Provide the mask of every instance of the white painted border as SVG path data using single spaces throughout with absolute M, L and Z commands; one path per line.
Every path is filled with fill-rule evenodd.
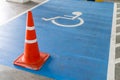
M 110 47 L 109 59 L 108 66 L 107 79 L 108 80 L 115 80 L 115 50 L 116 36 L 116 11 L 117 5 L 118 4 L 114 3 L 114 7 L 113 16 L 112 29 L 111 34 Z
M 1 24 L 0 25 L 0 26 L 5 24 L 13 20 L 22 15 L 35 8 L 39 6 L 44 4 L 50 0 L 46 0 L 37 5 L 29 9 L 18 15 L 10 19 L 9 19 L 5 22 Z

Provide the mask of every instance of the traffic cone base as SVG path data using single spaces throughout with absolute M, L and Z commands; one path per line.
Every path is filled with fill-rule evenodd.
M 14 64 L 22 67 L 28 68 L 34 70 L 39 70 L 43 65 L 49 57 L 49 54 L 41 52 L 40 53 L 40 60 L 34 63 L 27 63 L 24 61 L 23 60 L 24 54 L 23 54 L 17 58 L 14 62 Z

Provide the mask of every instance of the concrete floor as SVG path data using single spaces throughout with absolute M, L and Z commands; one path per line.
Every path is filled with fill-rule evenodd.
M 117 62 L 116 61 L 115 68 L 115 80 L 120 80 L 120 3 L 117 3 L 117 9 L 116 20 L 117 18 L 116 23 L 116 45 L 117 45 L 119 46 L 116 46 L 116 50 L 115 53 L 116 53 L 115 57 Z
M 33 1 L 35 2 L 31 1 L 27 3 L 22 4 L 10 2 L 6 2 L 5 0 L 0 0 L 0 6 L 1 4 L 0 11 L 1 11 L 0 14 L 0 25 L 4 24 L 10 20 L 14 17 L 20 14 L 33 7 L 44 1 L 44 0 L 37 0 Z M 3 66 L 0 65 L 0 79 L 3 80 L 16 80 L 16 77 L 12 77 L 15 75 L 17 76 L 17 80 L 51 80 L 51 79 L 40 76 L 34 75 L 30 73 L 28 73 L 27 72 L 28 76 L 23 76 L 22 72 L 23 73 L 25 74 L 27 73 L 25 72 L 16 70 Z M 117 47 L 116 48 L 116 52 L 115 50 L 116 55 L 115 58 L 120 60 L 119 58 L 120 58 L 120 7 L 120 3 L 118 3 L 117 6 L 118 10 L 117 8 L 117 13 L 116 15 L 117 19 L 116 23 L 118 26 L 116 28 L 116 34 L 117 32 L 116 39 L 116 44 L 118 44 L 119 46 Z M 115 68 L 115 80 L 120 80 L 120 62 L 119 60 L 119 63 L 116 63 Z M 120 0 L 116 0 L 116 2 L 119 2 L 119 1 Z M 12 73 L 13 75 L 10 74 Z M 31 78 L 34 77 L 33 79 Z M 21 73 L 18 73 L 19 72 Z M 29 79 L 28 77 L 29 76 Z
M 10 68 L 5 66 L 0 65 L 0 79 L 3 80 L 54 80 L 43 76 L 41 76 L 35 75 L 27 72 L 15 69 Z
M 34 1 L 35 2 L 31 1 L 27 3 L 23 3 L 23 4 L 11 2 L 7 2 L 4 0 L 0 0 L 0 7 L 1 5 L 0 10 L 0 25 L 1 25 L 5 23 L 11 19 L 12 18 L 22 13 L 23 12 L 24 12 L 29 9 L 35 6 L 45 0 L 40 0 L 36 2 Z

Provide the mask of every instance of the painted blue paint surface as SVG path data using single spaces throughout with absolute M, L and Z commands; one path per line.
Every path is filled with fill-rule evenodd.
M 40 51 L 46 52 L 50 54 L 50 58 L 48 60 L 44 65 L 39 71 L 35 71 L 23 68 L 16 66 L 13 65 L 13 61 L 21 54 L 23 53 L 25 34 L 25 30 L 26 14 L 25 14 L 10 22 L 0 27 L 0 64 L 6 65 L 11 67 L 20 69 L 31 72 L 35 74 L 42 75 L 59 80 L 106 80 L 107 76 L 108 60 L 109 55 L 110 39 L 112 24 L 113 7 L 113 3 L 102 3 L 88 2 L 84 2 L 77 0 L 51 0 L 45 4 L 36 8 L 32 10 L 35 22 L 35 24 Z M 72 16 L 72 12 L 73 12 L 76 11 L 82 12 L 82 15 L 79 17 L 84 20 L 84 24 L 81 25 L 81 26 L 69 28 L 58 26 L 54 24 L 50 21 L 45 21 L 41 19 L 44 17 L 49 18 L 59 16 L 68 15 Z M 56 20 L 58 23 L 65 24 L 75 24 L 80 21 L 75 20 L 71 21 L 71 20 L 58 19 Z

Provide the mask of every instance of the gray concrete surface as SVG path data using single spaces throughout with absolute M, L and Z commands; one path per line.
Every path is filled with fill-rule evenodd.
M 116 49 L 116 53 L 115 58 L 120 58 L 120 47 L 117 47 Z
M 11 2 L 7 2 L 4 0 L 0 0 L 0 24 L 7 22 L 8 20 L 16 16 L 29 9 L 37 5 L 38 3 L 31 1 L 27 3 L 22 4 L 18 3 Z
M 0 80 L 53 80 L 53 79 L 42 76 L 34 75 L 36 74 L 31 74 L 31 73 L 19 70 L 10 68 L 2 65 L 0 65 Z
M 119 26 L 116 27 L 116 33 L 120 33 L 120 9 L 119 10 L 120 6 L 120 3 L 118 3 L 117 6 L 117 18 L 119 18 L 116 22 L 116 25 L 119 25 Z M 115 80 L 120 80 L 120 63 L 116 63 L 118 64 L 115 64 Z M 118 47 L 116 47 L 116 51 L 115 54 L 116 52 L 115 58 L 118 59 L 120 58 L 120 46 Z M 117 35 L 116 38 L 116 44 L 119 44 L 120 42 L 120 35 Z
M 120 35 L 117 35 L 116 38 L 116 43 L 120 43 Z
M 119 63 L 115 65 L 115 72 L 116 76 L 115 74 L 115 80 L 120 80 L 120 63 Z
M 117 33 L 120 32 L 120 27 L 117 27 L 116 30 Z

